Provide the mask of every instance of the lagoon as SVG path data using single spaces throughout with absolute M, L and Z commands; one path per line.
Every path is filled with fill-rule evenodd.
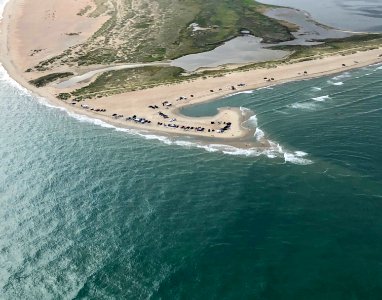
M 379 0 L 324 0 L 318 1 L 296 0 L 261 0 L 258 2 L 275 5 L 285 6 L 304 10 L 311 14 L 314 19 L 326 25 L 332 26 L 339 29 L 362 32 L 382 32 L 382 2 Z

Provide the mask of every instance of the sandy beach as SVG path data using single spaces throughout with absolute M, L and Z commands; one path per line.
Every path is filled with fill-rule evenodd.
M 349 55 L 336 55 L 312 60 L 280 65 L 273 68 L 234 72 L 218 77 L 202 78 L 177 84 L 161 86 L 97 99 L 87 100 L 74 105 L 57 99 L 55 95 L 72 90 L 79 86 L 72 86 L 68 89 L 61 89 L 53 85 L 37 88 L 27 82 L 45 73 L 26 73 L 25 70 L 32 67 L 42 60 L 61 53 L 70 46 L 81 43 L 90 37 L 108 19 L 105 17 L 89 18 L 77 15 L 80 10 L 94 3 L 90 0 L 40 0 L 38 6 L 32 0 L 11 0 L 6 6 L 0 26 L 1 33 L 0 42 L 0 60 L 10 76 L 31 91 L 46 98 L 55 105 L 64 107 L 70 111 L 96 118 L 120 127 L 136 128 L 175 135 L 190 135 L 225 140 L 239 141 L 253 135 L 253 131 L 241 126 L 246 118 L 238 108 L 222 108 L 216 116 L 205 118 L 191 118 L 180 114 L 179 111 L 186 106 L 210 101 L 239 92 L 297 80 L 302 80 L 327 75 L 382 62 L 382 48 L 356 52 Z M 63 65 L 58 71 L 64 72 L 71 71 L 77 75 L 83 74 L 100 66 L 70 69 Z M 151 121 L 143 124 L 126 118 L 133 117 Z M 228 125 L 229 130 L 219 131 Z M 70 33 L 81 33 L 77 35 L 70 35 Z

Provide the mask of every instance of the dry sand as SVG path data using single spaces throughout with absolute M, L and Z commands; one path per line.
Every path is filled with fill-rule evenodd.
M 382 62 L 382 48 L 345 55 L 328 56 L 321 59 L 282 65 L 268 69 L 259 69 L 242 72 L 234 72 L 224 76 L 205 79 L 201 78 L 193 81 L 141 90 L 98 99 L 88 100 L 81 103 L 93 108 L 107 109 L 105 113 L 91 111 L 79 107 L 80 104 L 72 105 L 56 99 L 55 94 L 66 91 L 50 86 L 38 89 L 27 83 L 33 74 L 23 72 L 28 68 L 36 64 L 43 59 L 59 54 L 70 46 L 84 41 L 90 36 L 105 22 L 105 18 L 90 18 L 78 16 L 78 12 L 87 5 L 91 4 L 91 0 L 40 0 L 37 6 L 35 1 L 27 0 L 12 0 L 7 6 L 4 14 L 4 18 L 0 26 L 1 33 L 0 42 L 0 60 L 12 77 L 25 87 L 46 98 L 56 105 L 62 106 L 72 111 L 100 119 L 117 126 L 126 127 L 133 127 L 177 135 L 191 135 L 207 137 L 214 139 L 237 141 L 242 140 L 249 136 L 253 136 L 253 131 L 243 127 L 242 122 L 246 119 L 238 108 L 222 108 L 216 116 L 205 118 L 192 118 L 181 115 L 178 110 L 185 106 L 209 101 L 242 91 L 297 80 L 301 80 L 340 72 L 368 65 Z M 191 130 L 176 129 L 157 125 L 158 122 L 182 126 L 201 127 L 206 128 L 203 133 Z M 148 119 L 153 123 L 143 125 L 130 121 L 125 121 L 126 117 L 134 115 Z M 232 129 L 222 133 L 215 132 L 227 122 L 232 122 Z M 166 120 L 158 114 L 159 110 L 170 117 Z M 167 108 L 161 104 L 165 101 L 169 101 L 173 105 Z M 38 49 L 44 50 L 31 57 L 32 51 Z M 114 113 L 125 116 L 118 119 L 111 117 Z M 82 32 L 77 36 L 67 36 L 71 32 Z M 84 73 L 86 69 L 71 70 L 77 73 Z M 150 109 L 148 105 L 157 105 L 159 109 Z M 181 96 L 186 96 L 187 100 L 176 101 Z M 238 83 L 245 83 L 245 87 L 237 87 Z M 270 82 L 263 79 L 266 78 L 275 78 Z M 237 90 L 233 91 L 230 86 L 235 86 Z M 169 122 L 173 117 L 177 121 Z M 216 130 L 208 133 L 208 129 Z
M 37 64 L 44 59 L 60 54 L 69 47 L 83 42 L 93 35 L 96 31 L 107 19 L 107 17 L 90 18 L 78 15 L 81 9 L 89 5 L 93 5 L 91 0 L 67 0 L 63 1 L 41 0 L 37 1 L 23 0 L 17 0 L 10 3 L 6 13 L 11 15 L 9 27 L 8 41 L 10 49 L 8 55 L 14 60 L 16 65 L 20 70 L 24 70 Z M 33 50 L 38 50 L 34 54 Z

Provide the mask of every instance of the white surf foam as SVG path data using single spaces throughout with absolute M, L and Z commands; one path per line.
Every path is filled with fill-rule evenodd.
M 294 152 L 297 157 L 304 157 L 308 155 L 306 152 L 300 151 L 296 151 Z
M 297 102 L 290 105 L 288 106 L 294 109 L 299 109 L 304 110 L 313 111 L 317 108 L 317 104 L 312 102 Z
M 306 153 L 301 151 L 297 151 L 293 152 L 286 150 L 284 150 L 282 146 L 271 141 L 270 142 L 270 143 L 272 147 L 270 148 L 274 151 L 273 152 L 272 154 L 276 156 L 281 155 L 283 156 L 285 164 L 286 163 L 291 163 L 301 165 L 308 165 L 313 164 L 313 161 L 303 157 L 309 155 Z
M 16 81 L 12 78 L 10 76 L 1 63 L 0 64 L 0 81 L 4 81 L 8 83 L 7 84 L 15 88 L 19 91 L 25 95 L 32 96 L 32 93 L 27 89 L 21 85 Z
M 268 86 L 257 88 L 257 90 L 273 90 L 276 85 L 268 85 Z
M 249 109 L 244 107 L 240 107 L 240 110 L 243 116 L 247 115 L 248 113 L 253 112 Z
M 246 122 L 248 122 L 257 128 L 256 129 L 254 136 L 257 141 L 269 142 L 270 148 L 264 148 L 254 149 L 256 148 L 248 149 L 241 149 L 241 151 L 237 150 L 233 152 L 231 151 L 229 152 L 225 151 L 226 154 L 242 155 L 249 156 L 259 156 L 264 155 L 271 159 L 278 158 L 284 158 L 284 162 L 289 162 L 295 164 L 308 165 L 314 162 L 308 159 L 302 159 L 309 154 L 302 151 L 297 151 L 293 152 L 286 150 L 279 144 L 271 140 L 267 140 L 265 136 L 265 132 L 258 126 L 258 119 L 256 115 L 254 115 Z
M 80 122 L 89 123 L 106 128 L 118 129 L 118 130 L 122 131 L 123 128 L 118 128 L 103 121 L 98 119 L 88 117 L 88 116 L 81 115 L 68 111 L 65 108 L 65 110 L 69 116 L 74 118 L 78 121 Z
M 265 134 L 263 130 L 258 126 L 258 119 L 256 115 L 252 115 L 245 123 L 246 124 L 252 126 L 250 127 L 255 127 L 255 132 L 254 136 L 257 141 L 264 141 L 265 138 Z
M 328 95 L 324 95 L 326 96 L 323 96 L 312 98 L 312 100 L 320 102 L 324 102 L 329 99 L 330 99 L 330 96 Z
M 368 67 L 381 66 L 382 66 L 382 63 L 380 62 L 376 62 L 378 63 L 375 63 L 361 69 L 364 69 Z
M 293 152 L 284 151 L 280 145 L 269 140 L 270 147 L 262 148 L 256 148 L 244 149 L 226 145 L 216 144 L 205 145 L 200 143 L 183 140 L 176 140 L 165 136 L 150 134 L 137 130 L 118 127 L 107 123 L 101 120 L 78 114 L 68 111 L 66 108 L 52 105 L 42 97 L 35 96 L 34 98 L 37 99 L 40 104 L 50 108 L 59 110 L 64 112 L 69 116 L 81 122 L 93 124 L 102 127 L 142 137 L 148 140 L 156 140 L 168 145 L 174 145 L 191 148 L 192 147 L 199 148 L 209 152 L 220 152 L 229 155 L 252 157 L 266 156 L 271 159 L 280 158 L 284 158 L 284 162 L 289 162 L 295 164 L 309 164 L 314 163 L 307 159 L 303 159 L 300 154 L 304 152 Z M 33 94 L 10 77 L 10 76 L 0 63 L 0 81 L 5 81 L 26 95 L 32 96 Z M 248 121 L 255 125 L 257 127 L 255 137 L 258 140 L 265 138 L 265 133 L 258 127 L 258 121 L 256 115 L 253 115 Z M 252 110 L 242 107 L 240 108 L 243 112 L 247 112 Z
M 227 155 L 240 156 L 250 157 L 254 157 L 267 156 L 268 158 L 272 158 L 281 157 L 280 155 L 274 155 L 272 154 L 273 150 L 271 149 L 265 148 L 267 149 L 259 148 L 252 148 L 246 149 L 225 145 L 216 144 L 212 144 L 212 145 L 198 147 L 198 148 L 202 148 L 210 152 L 220 152 Z
M 49 108 L 62 111 L 66 113 L 70 116 L 73 117 L 74 113 L 72 113 L 65 108 L 63 107 L 54 105 L 50 103 L 44 98 L 43 97 L 31 94 L 29 91 L 27 91 L 30 96 L 33 96 L 36 100 L 37 98 L 38 103 Z M 77 115 L 78 117 L 82 117 L 81 115 Z
M 260 141 L 264 139 L 265 135 L 264 131 L 257 127 L 255 132 L 254 136 L 258 142 L 259 141 Z
M 245 94 L 253 94 L 254 90 L 246 90 L 248 91 L 243 91 L 237 92 L 233 94 L 232 95 L 232 96 L 236 95 Z
M 189 148 L 193 147 L 194 144 L 193 143 L 189 141 L 178 140 L 174 142 L 176 145 Z
M 306 165 L 313 164 L 313 161 L 305 158 L 308 154 L 304 152 L 300 151 L 291 152 L 283 149 L 279 144 L 269 140 L 270 147 L 264 147 L 244 149 L 226 145 L 214 144 L 202 146 L 202 145 L 197 146 L 198 148 L 202 148 L 210 152 L 221 152 L 224 154 L 238 156 L 253 157 L 257 157 L 264 156 L 271 159 L 283 159 L 285 163 L 289 163 L 301 165 Z
M 262 154 L 254 149 L 242 149 L 233 147 L 232 149 L 227 149 L 222 151 L 224 154 L 238 156 L 255 157 L 257 157 L 261 155 Z
M 275 148 L 276 154 L 282 154 L 284 159 L 284 163 L 291 163 L 301 165 L 306 165 L 313 164 L 313 161 L 310 160 L 305 158 L 304 157 L 308 155 L 307 153 L 300 151 L 291 152 L 283 149 L 279 144 L 274 144 L 276 143 L 270 142 L 273 144 L 272 146 L 274 150 Z
M 4 9 L 6 5 L 9 1 L 10 0 L 2 0 L 4 1 L 0 1 L 0 23 L 3 18 Z
M 263 141 L 265 138 L 265 134 L 263 130 L 258 126 L 258 119 L 256 115 L 252 115 L 246 122 L 246 124 L 250 125 L 251 127 L 255 127 L 255 132 L 254 136 L 257 141 Z
M 344 83 L 340 81 L 341 82 L 335 82 L 330 80 L 328 81 L 327 82 L 327 83 L 335 86 L 340 86 L 344 84 Z
M 312 90 L 315 91 L 320 91 L 323 89 L 319 87 L 312 87 Z
M 254 115 L 250 117 L 246 122 L 247 123 L 257 128 L 258 126 L 258 119 L 256 115 Z
M 246 149 L 220 144 L 212 144 L 206 145 L 196 142 L 172 139 L 168 137 L 144 133 L 136 130 L 116 127 L 97 119 L 93 119 L 86 116 L 79 115 L 69 112 L 68 113 L 69 115 L 82 122 L 86 122 L 107 128 L 110 128 L 119 131 L 142 137 L 148 140 L 156 140 L 168 145 L 176 145 L 182 147 L 203 149 L 208 152 L 220 152 L 227 155 L 254 157 L 265 156 L 272 159 L 277 158 L 284 158 L 284 162 L 289 162 L 294 164 L 307 165 L 313 163 L 311 160 L 301 158 L 307 155 L 305 152 L 300 151 L 292 152 L 284 151 L 280 145 L 269 140 L 271 146 L 268 148 L 254 148 Z M 259 140 L 264 139 L 265 133 L 259 128 L 256 130 L 258 137 L 255 132 L 255 137 Z M 253 118 L 252 120 L 256 120 L 257 123 L 257 119 Z
M 286 152 L 285 154 L 284 152 L 284 157 L 286 164 L 287 162 L 300 165 L 308 165 L 313 163 L 311 160 L 303 158 L 299 156 L 295 153 L 290 153 Z
M 134 132 L 128 132 L 139 136 L 140 136 L 148 140 L 156 140 L 161 142 L 167 145 L 173 145 L 174 143 L 174 141 L 167 137 L 158 135 L 148 134 L 141 133 L 137 131 L 132 131 Z
M 349 73 L 347 72 L 342 74 L 341 74 L 334 77 L 332 79 L 337 81 L 338 80 L 344 79 L 346 78 L 350 78 L 353 76 Z
M 195 142 L 183 140 L 176 140 L 163 136 L 148 134 L 132 130 L 115 128 L 117 130 L 126 132 L 137 135 L 149 140 L 157 140 L 168 145 L 176 145 L 181 147 L 194 148 L 198 148 L 213 153 L 220 152 L 227 155 L 250 157 L 256 157 L 265 156 L 271 159 L 284 159 L 284 163 L 289 163 L 301 165 L 308 165 L 314 162 L 303 157 L 307 156 L 307 153 L 300 151 L 291 152 L 283 149 L 279 144 L 268 140 L 270 147 L 262 147 L 256 148 L 256 147 L 245 149 L 227 145 L 219 144 L 202 144 L 195 141 Z M 264 132 L 260 129 L 257 129 L 258 140 L 266 138 Z M 99 125 L 103 126 L 104 122 L 100 121 Z M 109 127 L 113 125 L 105 124 Z

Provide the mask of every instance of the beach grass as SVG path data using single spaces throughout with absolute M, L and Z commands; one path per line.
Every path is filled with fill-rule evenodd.
M 145 62 L 173 59 L 189 54 L 198 53 L 214 49 L 226 41 L 240 35 L 241 30 L 245 29 L 257 36 L 263 38 L 265 42 L 275 42 L 291 40 L 293 36 L 287 26 L 276 20 L 263 15 L 262 12 L 266 6 L 255 1 L 241 0 L 159 0 L 155 1 L 141 0 L 134 4 L 129 0 L 111 0 L 107 3 L 100 0 L 95 0 L 96 7 L 93 11 L 83 10 L 78 14 L 85 14 L 90 17 L 105 15 L 110 17 L 93 36 L 83 44 L 74 46 L 65 53 L 41 62 L 34 69 L 42 71 L 64 64 L 81 66 L 86 65 Z M 193 23 L 197 23 L 203 30 L 194 30 L 189 26 Z
M 62 73 L 54 73 L 43 76 L 33 80 L 28 81 L 33 85 L 37 87 L 42 87 L 59 79 L 75 75 L 71 72 L 64 72 Z
M 127 92 L 131 91 L 144 89 L 156 86 L 193 80 L 197 78 L 219 77 L 232 72 L 243 72 L 254 69 L 266 69 L 273 68 L 279 65 L 288 64 L 305 61 L 321 59 L 323 57 L 342 53 L 344 55 L 354 53 L 358 51 L 365 51 L 380 47 L 382 44 L 382 35 L 377 34 L 373 35 L 360 35 L 338 40 L 329 40 L 324 44 L 312 46 L 280 46 L 274 48 L 292 51 L 291 55 L 284 59 L 275 61 L 271 61 L 249 64 L 231 69 L 226 69 L 206 70 L 191 74 L 185 74 L 183 69 L 175 67 L 170 67 L 154 66 L 131 69 L 127 69 L 107 72 L 102 74 L 94 81 L 87 86 L 74 91 L 72 95 L 77 100 L 108 96 Z
M 382 45 L 382 34 L 365 34 L 363 35 L 356 35 L 345 38 L 339 39 L 330 39 L 324 40 L 322 44 L 310 46 L 297 45 L 277 46 L 272 47 L 272 49 L 291 51 L 293 52 L 289 59 L 289 60 L 302 59 L 307 59 L 317 57 L 321 55 L 325 55 L 337 53 L 344 53 L 342 54 L 350 53 L 356 51 L 369 50 Z
M 183 69 L 176 67 L 147 66 L 139 68 L 118 70 L 106 72 L 98 76 L 96 80 L 85 87 L 75 90 L 72 94 L 77 100 L 80 99 L 93 98 L 106 96 L 152 87 L 165 84 L 169 84 L 183 81 L 186 77 L 182 76 Z M 186 79 L 190 79 L 194 76 L 191 76 Z

